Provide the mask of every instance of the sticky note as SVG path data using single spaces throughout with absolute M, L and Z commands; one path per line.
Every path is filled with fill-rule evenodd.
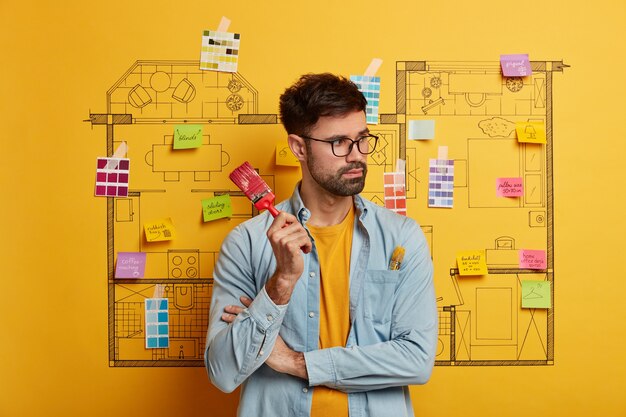
M 182 125 L 175 125 L 174 130 L 173 149 L 191 149 L 200 147 L 202 144 L 203 126 L 196 124 L 184 124 Z
M 546 269 L 547 265 L 546 250 L 535 250 L 523 249 L 519 251 L 519 268 L 538 269 L 542 270 Z
M 229 193 L 215 197 L 202 200 L 203 219 L 205 223 L 206 222 L 222 218 L 227 218 L 232 216 L 232 205 Z
M 519 197 L 523 196 L 523 181 L 521 177 L 514 177 L 510 178 L 496 178 L 496 195 L 499 197 Z
M 147 349 L 160 348 L 169 348 L 169 323 L 168 302 L 168 298 L 147 298 L 145 301 L 145 346 Z
M 404 172 L 390 172 L 388 173 L 384 173 L 384 195 L 385 207 L 401 215 L 406 215 L 406 197 L 405 176 Z
M 291 150 L 288 144 L 288 140 L 283 140 L 276 143 L 276 149 L 275 164 L 278 166 L 294 166 L 299 167 L 300 163 Z
M 380 94 L 380 77 L 376 76 L 358 75 L 351 75 L 350 78 L 357 86 L 366 99 L 367 102 L 366 107 L 366 122 L 369 124 L 378 124 L 378 118 Z
M 551 283 L 547 281 L 538 281 L 522 280 L 521 283 L 522 288 L 521 293 L 522 308 L 551 308 Z
M 532 73 L 528 54 L 510 54 L 506 55 L 501 55 L 500 59 L 502 71 L 503 75 L 507 77 L 522 77 L 531 75 Z
M 430 140 L 434 139 L 435 135 L 435 120 L 409 120 L 408 126 L 409 124 L 408 139 L 411 140 Z
M 166 241 L 175 239 L 175 229 L 172 223 L 171 218 L 166 218 L 155 221 L 148 222 L 144 224 L 144 230 L 147 242 Z
M 485 252 L 484 250 L 474 250 L 472 251 L 465 251 L 457 252 L 456 259 L 457 257 L 457 266 L 459 270 L 459 274 L 463 276 L 466 275 L 486 275 L 488 272 L 486 263 Z
M 118 252 L 115 273 L 115 278 L 142 278 L 144 277 L 146 261 L 146 252 Z
M 543 121 L 529 121 L 527 122 L 516 122 L 516 130 L 518 142 L 533 143 L 546 143 L 546 136 L 545 125 Z
M 238 59 L 240 44 L 240 34 L 228 32 L 206 30 L 203 32 L 200 65 L 200 70 L 209 70 L 232 73 L 237 72 Z

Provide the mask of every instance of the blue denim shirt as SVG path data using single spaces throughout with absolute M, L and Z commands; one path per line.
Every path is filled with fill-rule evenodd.
M 319 263 L 314 241 L 312 252 L 304 256 L 304 271 L 294 289 L 290 302 L 283 306 L 274 304 L 263 288 L 275 270 L 275 260 L 266 232 L 273 220 L 269 213 L 265 212 L 237 226 L 225 239 L 215 269 L 205 356 L 205 363 L 211 382 L 224 392 L 230 392 L 242 385 L 238 416 L 309 416 L 314 386 L 323 385 L 348 393 L 350 417 L 414 416 L 407 385 L 427 383 L 434 364 L 438 325 L 431 258 L 424 235 L 414 220 L 399 215 L 355 195 L 356 216 L 350 270 L 350 312 L 351 326 L 346 346 L 319 350 Z M 278 333 L 292 350 L 304 352 L 309 381 L 277 372 L 264 363 L 271 352 Z M 297 187 L 292 197 L 276 206 L 280 210 L 294 214 L 305 227 L 311 213 L 303 204 Z M 255 300 L 230 325 L 220 319 L 226 305 L 240 305 L 239 297 L 243 295 Z M 401 268 L 393 271 L 388 269 L 392 253 L 397 246 L 404 246 L 406 253 Z

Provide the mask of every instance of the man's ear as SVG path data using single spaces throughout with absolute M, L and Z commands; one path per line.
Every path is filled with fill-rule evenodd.
M 294 134 L 288 134 L 288 144 L 292 152 L 299 161 L 302 162 L 306 160 L 306 146 L 304 142 L 304 139 Z

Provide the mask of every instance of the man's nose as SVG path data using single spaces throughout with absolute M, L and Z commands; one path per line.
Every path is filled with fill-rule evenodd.
M 355 162 L 362 161 L 366 159 L 367 155 L 362 154 L 358 149 L 357 144 L 356 142 L 353 142 L 351 146 L 350 152 L 346 156 L 346 161 L 351 162 Z

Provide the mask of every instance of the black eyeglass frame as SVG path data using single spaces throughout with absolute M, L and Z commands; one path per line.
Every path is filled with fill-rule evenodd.
M 358 140 L 353 140 L 347 137 L 340 137 L 333 139 L 328 139 L 324 140 L 311 137 L 303 135 L 297 135 L 301 137 L 301 138 L 330 144 L 333 155 L 337 157 L 344 157 L 350 154 L 355 144 L 356 144 L 358 150 L 361 154 L 368 155 L 374 152 L 376 148 L 379 136 L 368 133 L 362 136 Z M 348 140 L 352 142 L 349 146 L 347 152 L 343 155 L 337 155 L 334 148 L 334 143 L 338 140 Z M 368 152 L 363 152 L 360 148 L 359 143 L 365 138 L 374 138 L 374 144 Z

